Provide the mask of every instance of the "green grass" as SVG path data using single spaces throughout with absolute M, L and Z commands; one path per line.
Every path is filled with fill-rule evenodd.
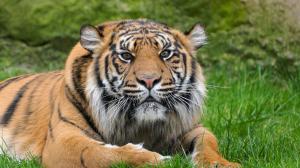
M 238 67 L 235 71 L 218 68 L 214 68 L 208 73 L 209 77 L 208 83 L 209 92 L 206 107 L 204 121 L 204 125 L 210 127 L 219 139 L 222 152 L 226 158 L 240 162 L 245 167 L 299 167 L 300 163 L 300 132 L 299 127 L 300 117 L 299 113 L 300 103 L 299 80 L 299 71 L 288 74 L 295 78 L 288 78 L 286 74 L 273 69 L 263 71 L 259 69 L 252 70 L 242 67 Z
M 9 155 L 1 155 L 0 158 L 0 167 L 3 168 L 40 168 L 42 167 L 39 162 L 38 159 L 33 158 L 35 159 L 26 160 L 22 160 L 12 159 L 14 158 L 7 156 Z
M 201 122 L 215 134 L 219 140 L 221 151 L 228 160 L 239 162 L 245 167 L 300 167 L 300 47 L 300 30 L 294 19 L 299 18 L 288 15 L 292 8 L 286 8 L 285 4 L 276 0 L 265 1 L 261 0 L 256 4 L 251 1 L 227 0 L 221 3 L 217 0 L 203 0 L 199 1 L 189 0 L 159 0 L 151 1 L 145 0 L 137 1 L 129 0 L 93 1 L 89 2 L 69 0 L 60 1 L 54 0 L 46 0 L 42 2 L 35 0 L 25 0 L 21 1 L 11 0 L 0 0 L 0 81 L 10 77 L 22 74 L 46 71 L 63 68 L 66 55 L 78 39 L 80 26 L 86 23 L 97 24 L 104 21 L 144 17 L 164 22 L 183 31 L 187 30 L 197 22 L 203 23 L 208 36 L 208 45 L 199 51 L 197 57 L 202 65 L 207 66 L 206 71 L 208 93 Z M 5 155 L 0 155 L 0 167 L 41 167 L 36 159 L 31 160 L 17 161 Z M 160 167 L 165 168 L 178 167 L 192 168 L 189 158 L 182 156 L 177 156 Z M 124 168 L 129 166 L 123 164 L 118 164 L 113 168 Z
M 225 157 L 232 161 L 240 162 L 245 167 L 300 167 L 300 116 L 299 112 L 300 106 L 300 89 L 299 85 L 300 77 L 300 71 L 293 72 L 284 72 L 273 69 L 268 69 L 262 70 L 259 68 L 254 69 L 242 65 L 238 66 L 217 66 L 208 68 L 205 73 L 207 78 L 208 95 L 206 101 L 203 118 L 201 122 L 218 136 L 221 151 Z M 6 156 L 0 156 L 0 163 L 1 167 L 38 167 L 37 160 L 19 162 Z M 160 167 L 164 168 L 179 167 L 192 167 L 188 157 L 177 156 Z M 129 166 L 123 164 L 112 166 L 115 168 L 124 168 Z

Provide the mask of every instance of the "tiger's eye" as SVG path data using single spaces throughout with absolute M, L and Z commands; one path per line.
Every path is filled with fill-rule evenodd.
M 121 59 L 126 62 L 130 62 L 131 61 L 133 57 L 132 54 L 131 54 L 127 52 L 123 53 L 122 53 L 119 55 L 120 59 Z
M 171 55 L 171 51 L 169 50 L 165 50 L 160 53 L 160 57 L 164 59 L 168 59 Z

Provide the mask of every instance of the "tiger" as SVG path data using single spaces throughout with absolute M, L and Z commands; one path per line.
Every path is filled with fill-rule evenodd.
M 196 24 L 188 31 L 184 33 L 163 23 L 147 19 L 136 19 L 132 20 L 110 21 L 95 26 L 91 25 L 83 25 L 80 30 L 80 39 L 71 51 L 66 61 L 64 70 L 19 76 L 11 78 L 0 83 L 0 107 L 1 146 L 8 154 L 20 159 L 26 158 L 30 155 L 38 158 L 43 167 L 52 168 L 67 168 L 72 167 L 95 168 L 105 168 L 117 163 L 122 162 L 132 166 L 156 165 L 170 159 L 174 154 L 183 153 L 190 156 L 193 163 L 196 167 L 209 167 L 215 165 L 226 167 L 240 167 L 238 163 L 228 161 L 220 154 L 216 137 L 206 128 L 199 124 L 204 99 L 206 94 L 205 81 L 202 69 L 196 58 L 196 51 L 206 44 L 206 34 L 201 24 Z

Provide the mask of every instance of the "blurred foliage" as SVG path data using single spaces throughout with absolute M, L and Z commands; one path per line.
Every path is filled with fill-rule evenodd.
M 270 0 L 266 1 L 260 0 L 252 1 L 230 0 L 225 1 L 217 0 L 203 0 L 199 1 L 189 0 L 159 0 L 151 1 L 143 0 L 139 1 L 131 0 L 112 0 L 108 1 L 100 0 L 85 1 L 69 0 L 46 0 L 42 1 L 36 0 L 1 0 L 0 5 L 0 70 L 5 70 L 12 65 L 22 65 L 20 68 L 30 72 L 32 68 L 42 68 L 42 70 L 54 69 L 59 67 L 63 68 L 64 60 L 71 48 L 79 38 L 79 30 L 81 25 L 86 24 L 98 24 L 104 21 L 137 18 L 147 18 L 167 23 L 169 25 L 185 31 L 192 27 L 195 23 L 200 22 L 205 26 L 209 38 L 208 45 L 199 51 L 198 56 L 199 60 L 203 65 L 208 66 L 216 64 L 233 64 L 244 62 L 254 67 L 258 65 L 267 66 L 271 66 L 284 65 L 285 67 L 292 68 L 300 64 L 300 36 L 299 29 L 293 25 L 291 19 L 287 17 L 286 12 L 290 9 L 285 4 Z
M 243 13 L 241 3 L 237 0 L 230 0 L 220 4 L 218 0 L 212 1 L 206 0 L 197 2 L 190 0 L 185 1 L 179 0 L 170 1 L 166 0 L 150 1 L 145 0 L 139 1 L 130 0 L 122 1 L 119 0 L 103 1 L 96 0 L 87 2 L 86 1 L 66 0 L 62 1 L 58 0 L 47 0 L 43 1 L 35 0 L 4 0 L 0 2 L 1 10 L 0 16 L 1 30 L 1 35 L 27 42 L 33 45 L 39 45 L 47 43 L 63 43 L 78 39 L 78 34 L 80 26 L 87 23 L 97 24 L 105 21 L 136 18 L 148 18 L 164 22 L 176 27 L 183 28 L 189 28 L 195 23 L 200 21 L 210 26 L 211 30 L 223 30 L 230 29 L 243 19 Z
M 64 63 L 68 53 L 79 38 L 80 26 L 84 24 L 98 24 L 104 21 L 126 19 L 147 18 L 166 23 L 183 31 L 189 30 L 195 23 L 200 22 L 206 29 L 209 38 L 206 46 L 199 50 L 197 57 L 203 66 L 212 67 L 206 69 L 207 74 L 208 100 L 204 113 L 208 114 L 203 122 L 214 131 L 220 141 L 221 152 L 230 160 L 238 159 L 245 167 L 299 167 L 299 130 L 300 56 L 300 37 L 299 22 L 300 10 L 296 11 L 296 17 L 290 14 L 294 5 L 286 5 L 291 1 L 296 2 L 300 6 L 300 0 L 174 0 L 111 0 L 107 1 L 101 0 L 80 1 L 76 0 L 0 0 L 0 80 L 23 73 L 29 73 L 63 68 Z M 32 167 L 36 166 L 36 161 L 22 162 L 5 156 L 0 158 L 0 165 L 8 165 L 8 167 Z M 162 167 L 192 167 L 183 157 L 173 157 L 172 161 Z M 116 167 L 127 167 L 127 165 L 122 164 Z

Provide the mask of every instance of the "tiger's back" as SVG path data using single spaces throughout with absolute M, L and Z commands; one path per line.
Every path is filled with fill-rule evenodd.
M 46 141 L 48 126 L 53 105 L 53 101 L 57 95 L 59 89 L 60 83 L 62 83 L 64 78 L 62 72 L 52 72 L 48 73 L 45 73 L 21 76 L 9 79 L 0 83 L 0 103 L 1 129 L 2 141 L 1 146 L 11 154 L 20 157 L 24 157 L 25 154 L 32 154 L 36 156 L 40 156 Z

